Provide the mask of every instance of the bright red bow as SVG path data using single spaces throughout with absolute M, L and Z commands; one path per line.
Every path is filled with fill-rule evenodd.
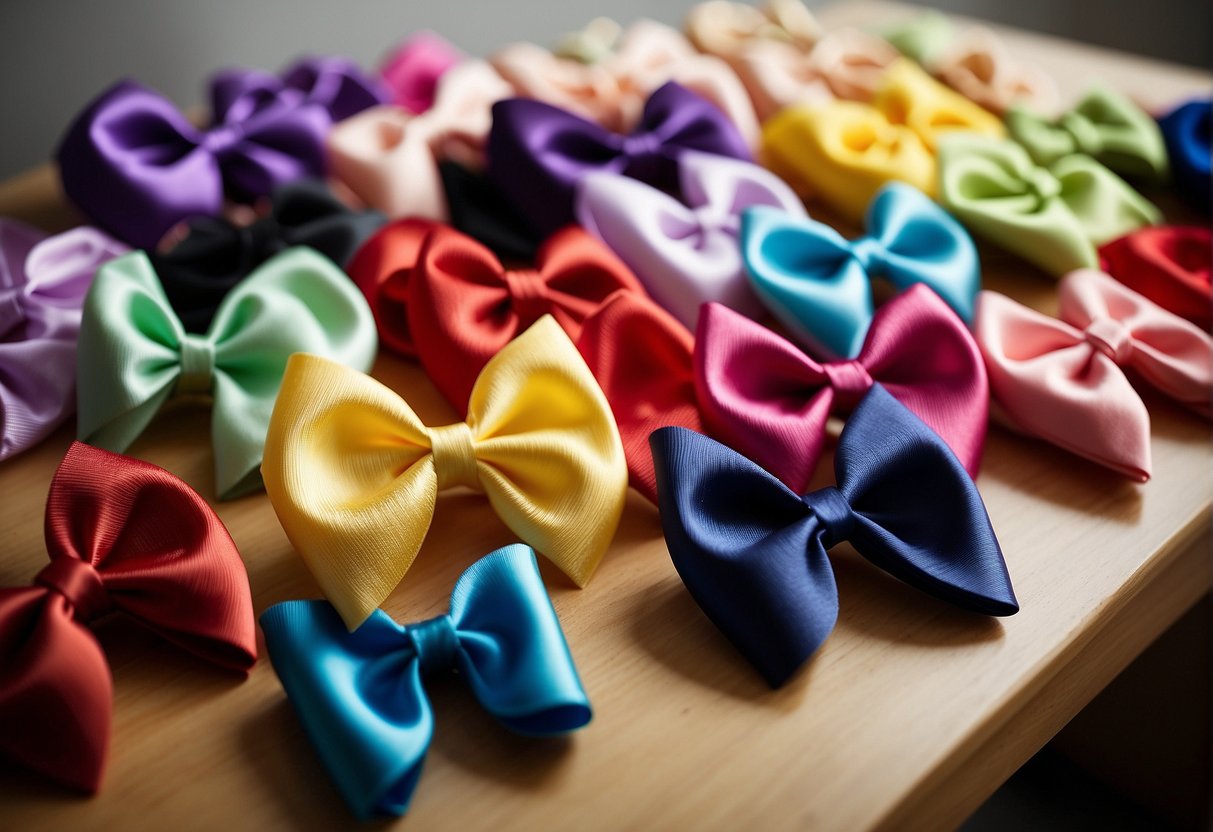
M 1213 321 L 1213 293 L 1210 288 L 1213 277 L 1213 231 L 1206 227 L 1159 226 L 1144 228 L 1105 244 L 1098 250 L 1104 270 L 1119 281 L 1160 306 L 1190 321 L 1208 332 Z

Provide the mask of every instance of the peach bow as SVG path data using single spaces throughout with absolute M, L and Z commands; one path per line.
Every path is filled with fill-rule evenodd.
M 790 45 L 804 53 L 813 47 L 822 35 L 821 27 L 807 7 L 799 0 L 771 0 L 759 8 L 747 4 L 722 0 L 710 0 L 694 7 L 688 15 L 684 27 L 688 38 L 701 52 L 721 58 L 737 69 L 741 58 L 749 46 L 757 42 L 772 42 Z
M 1036 111 L 1048 114 L 1055 113 L 1060 105 L 1060 95 L 1056 84 L 1050 76 L 1037 66 L 1015 60 L 1001 39 L 993 32 L 982 27 L 973 27 L 965 32 L 958 40 L 930 62 L 930 70 L 941 81 L 984 108 L 1001 115 L 1014 103 L 1026 104 Z

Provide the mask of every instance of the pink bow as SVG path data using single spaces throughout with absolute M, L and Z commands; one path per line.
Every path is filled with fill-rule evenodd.
M 1140 380 L 1207 417 L 1210 413 L 1210 397 L 1213 393 L 1213 339 L 1194 325 L 1165 310 L 1101 272 L 1085 269 L 1069 273 L 1059 285 L 1060 320 L 1052 319 L 989 290 L 980 294 L 974 331 L 986 363 L 993 398 L 1018 427 L 1143 483 L 1151 476 L 1149 413 L 1130 380 Z
M 443 75 L 466 58 L 461 51 L 439 35 L 428 31 L 419 31 L 408 37 L 385 59 L 379 70 L 383 80 L 392 93 L 394 104 L 413 114 L 423 113 L 433 106 L 439 81 Z
M 973 27 L 936 59 L 931 62 L 931 72 L 946 84 L 984 108 L 1001 115 L 1013 104 L 1022 103 L 1041 113 L 1055 113 L 1059 106 L 1060 95 L 1056 84 L 1048 74 L 1034 65 L 1016 61 L 1009 53 L 1002 40 L 987 28 Z

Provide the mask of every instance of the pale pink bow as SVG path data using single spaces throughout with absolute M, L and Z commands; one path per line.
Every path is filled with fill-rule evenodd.
M 700 51 L 723 59 L 736 69 L 744 52 L 754 41 L 771 41 L 792 45 L 804 53 L 812 48 L 822 35 L 821 27 L 807 7 L 799 0 L 771 0 L 761 7 L 725 0 L 710 0 L 694 7 L 686 18 L 685 27 L 688 38 Z
M 931 71 L 940 80 L 977 104 L 1000 115 L 1016 103 L 1026 104 L 1037 112 L 1048 114 L 1056 112 L 1061 101 L 1057 85 L 1048 74 L 1034 65 L 1015 61 L 1000 38 L 988 29 L 973 26 L 931 63 Z

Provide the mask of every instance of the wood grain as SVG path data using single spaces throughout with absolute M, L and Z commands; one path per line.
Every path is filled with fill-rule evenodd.
M 958 823 L 1101 689 L 1110 679 L 1209 588 L 1210 425 L 1166 402 L 1150 396 L 1155 479 L 1141 487 L 1043 444 L 994 426 L 979 483 L 1005 552 L 1023 612 L 1000 622 L 961 612 L 903 586 L 843 547 L 834 552 L 842 608 L 837 630 L 807 668 L 786 688 L 773 693 L 696 608 L 671 567 L 655 509 L 633 493 L 616 539 L 591 587 L 577 591 L 551 567 L 543 570 L 596 712 L 590 728 L 565 740 L 539 741 L 512 736 L 482 712 L 456 678 L 431 682 L 437 732 L 410 814 L 399 826 L 461 829 L 935 829 Z M 92 800 L 74 797 L 10 767 L 0 769 L 0 829 L 327 829 L 353 825 L 264 659 L 245 681 L 204 667 L 116 621 L 99 632 L 115 675 L 114 732 L 106 784 Z M 405 622 L 438 614 L 459 571 L 511 537 L 481 498 L 469 492 L 441 496 L 432 530 L 410 574 L 385 607 Z M 1023 33 L 1003 32 L 1016 53 L 1052 70 L 1071 97 L 1096 75 L 1155 107 L 1210 86 L 1202 73 Z M 26 584 L 45 561 L 41 514 L 50 479 L 72 436 L 68 430 L 0 468 L 0 585 Z M 278 601 L 320 594 L 262 495 L 215 505 L 246 558 L 258 612 Z M 208 415 L 203 408 L 171 407 L 130 450 L 213 494 Z M 72 222 L 49 167 L 0 187 L 0 210 L 56 229 Z M 986 284 L 1048 311 L 1055 307 L 1054 283 L 1008 255 L 983 250 Z M 453 422 L 454 416 L 415 365 L 384 355 L 373 373 L 407 397 L 429 424 Z M 889 22 L 907 7 L 854 2 L 823 13 L 827 26 Z M 1165 202 L 1172 218 L 1190 219 Z

